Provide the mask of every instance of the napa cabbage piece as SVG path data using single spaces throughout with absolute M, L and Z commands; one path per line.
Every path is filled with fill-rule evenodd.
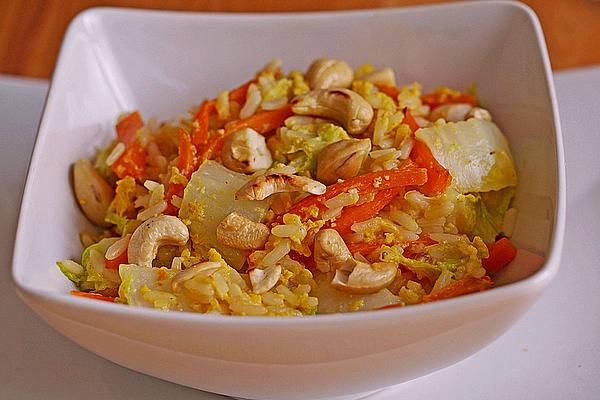
M 453 122 L 419 129 L 415 134 L 416 138 L 428 146 L 436 160 L 449 171 L 452 176 L 452 186 L 461 193 L 497 191 L 507 187 L 516 186 L 517 182 L 516 172 L 506 138 L 493 122 L 473 119 L 467 121 Z
M 271 143 L 270 149 L 275 159 L 296 169 L 297 173 L 308 171 L 313 175 L 316 170 L 316 165 L 318 156 L 322 149 L 328 145 L 350 137 L 343 128 L 329 123 L 320 123 L 316 124 L 311 124 L 295 125 L 290 128 L 280 128 L 275 141 Z
M 310 295 L 318 298 L 318 309 L 317 313 L 321 314 L 326 313 L 334 313 L 373 310 L 392 305 L 403 304 L 400 298 L 387 289 L 383 289 L 375 293 L 362 295 L 345 293 L 334 288 L 330 283 L 333 277 L 333 273 L 319 274 L 314 277 L 318 285 L 311 291 Z
M 460 232 L 464 232 L 471 238 L 478 236 L 482 238 L 485 243 L 493 243 L 498 235 L 502 233 L 501 230 L 506 213 L 515 194 L 515 189 L 511 187 L 498 191 L 494 191 L 483 193 L 472 193 L 464 195 L 458 195 L 454 209 L 454 223 Z
M 85 269 L 78 263 L 74 261 L 70 260 L 63 260 L 56 263 L 61 272 L 71 281 L 77 285 L 78 285 L 81 280 L 85 277 Z
M 488 257 L 487 247 L 479 237 L 475 238 L 472 243 L 465 237 L 457 237 L 457 240 L 449 241 L 443 241 L 426 247 L 424 251 L 424 256 L 419 259 L 412 259 L 404 256 L 402 246 L 382 246 L 380 257 L 381 261 L 401 264 L 416 274 L 419 279 L 426 278 L 431 282 L 436 282 L 443 272 L 448 271 L 452 273 L 459 279 L 465 276 L 471 276 L 480 277 L 486 274 L 482 266 L 481 259 Z
M 203 257 L 207 257 L 208 251 L 214 247 L 223 257 L 228 264 L 239 270 L 243 265 L 247 255 L 245 251 L 226 246 L 217 241 L 216 234 L 216 229 L 219 223 L 228 215 L 234 211 L 256 222 L 260 222 L 264 217 L 272 201 L 268 198 L 262 201 L 240 200 L 235 199 L 235 192 L 250 180 L 251 177 L 228 169 L 217 162 L 209 160 L 203 163 L 197 171 L 193 173 L 185 190 L 179 216 L 188 226 L 194 249 Z
M 117 272 L 106 268 L 104 256 L 108 248 L 120 238 L 105 238 L 100 241 L 87 247 L 82 253 L 81 264 L 71 260 L 66 260 L 58 261 L 57 265 L 61 272 L 78 287 L 81 291 L 113 289 L 119 286 L 120 282 L 120 278 Z
M 104 256 L 108 248 L 121 238 L 114 237 L 112 238 L 105 238 L 96 243 L 89 246 L 83 251 L 81 263 L 85 269 L 86 273 L 85 279 L 81 279 L 79 286 L 81 290 L 101 290 L 118 287 L 120 283 L 120 279 L 117 272 L 106 268 Z
M 119 274 L 121 278 L 121 284 L 119 288 L 119 301 L 124 302 L 130 305 L 154 308 L 165 310 L 181 310 L 182 307 L 176 295 L 172 293 L 171 286 L 171 280 L 179 270 L 174 269 L 147 267 L 134 264 L 121 264 L 119 267 Z

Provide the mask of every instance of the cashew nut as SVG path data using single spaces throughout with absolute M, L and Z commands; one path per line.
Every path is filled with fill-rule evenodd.
M 397 273 L 398 269 L 395 264 L 386 262 L 377 262 L 372 264 L 362 261 L 354 260 L 355 264 L 352 268 L 337 269 L 331 285 L 338 290 L 353 294 L 368 294 L 375 293 L 392 283 Z
M 435 121 L 440 118 L 442 118 L 448 122 L 454 122 L 467 120 L 474 117 L 475 119 L 491 121 L 491 114 L 486 110 L 479 107 L 475 107 L 470 104 L 464 103 L 456 103 L 454 104 L 447 104 L 439 106 L 433 109 L 429 117 L 430 121 Z
M 372 72 L 359 78 L 362 80 L 370 82 L 374 84 L 379 84 L 389 86 L 396 86 L 395 72 L 389 67 L 387 67 L 380 70 Z
M 182 290 L 182 285 L 184 282 L 194 278 L 197 276 L 202 275 L 207 277 L 211 275 L 218 270 L 221 266 L 221 262 L 213 262 L 207 261 L 194 265 L 189 268 L 178 273 L 172 278 L 171 283 L 171 287 L 173 292 L 177 293 Z
M 277 283 L 282 273 L 282 269 L 281 265 L 277 264 L 263 269 L 255 268 L 249 272 L 249 276 L 252 287 L 254 293 L 261 294 L 266 292 L 273 288 Z
M 90 161 L 86 159 L 82 159 L 75 163 L 73 169 L 73 181 L 75 194 L 78 202 L 84 214 L 90 221 L 99 226 L 106 227 L 110 225 L 104 220 L 108 209 L 114 197 L 112 187 L 98 173 L 92 165 Z
M 221 157 L 224 165 L 228 168 L 237 172 L 246 173 L 252 173 L 258 170 L 269 168 L 273 162 L 271 154 L 266 144 L 265 138 L 257 132 L 250 128 L 246 128 L 232 134 L 225 139 L 221 153 Z
M 138 227 L 133 233 L 130 239 L 128 247 L 128 254 L 129 262 L 141 266 L 152 267 L 152 262 L 156 257 L 159 247 L 166 245 L 182 246 L 189 240 L 189 234 L 187 226 L 178 218 L 174 216 L 165 215 L 161 215 L 147 220 Z
M 268 227 L 261 223 L 255 222 L 233 211 L 225 218 L 221 222 L 217 227 L 216 232 L 216 236 L 218 241 L 223 244 L 234 248 L 248 250 L 262 248 L 268 239 L 270 231 Z
M 474 107 L 466 114 L 468 115 L 464 118 L 467 119 L 474 118 L 478 120 L 492 121 L 492 117 L 489 111 L 485 109 L 478 107 Z
M 315 235 L 314 252 L 314 258 L 317 268 L 323 272 L 327 272 L 341 268 L 347 268 L 354 265 L 354 261 L 350 252 L 344 241 L 338 232 L 333 229 L 322 229 Z
M 357 175 L 371 148 L 371 139 L 350 139 L 338 141 L 327 146 L 320 152 L 317 160 L 316 179 L 327 185 L 335 183 L 339 179 L 347 179 Z
M 321 90 L 314 90 L 303 95 L 297 97 L 292 100 L 292 109 L 295 114 L 318 116 L 328 118 L 338 122 L 351 134 L 359 134 L 365 131 L 371 122 L 374 114 L 372 106 L 362 97 L 357 93 L 351 90 L 345 89 L 325 89 Z
M 310 66 L 305 77 L 308 82 L 311 89 L 345 88 L 349 87 L 353 80 L 354 74 L 352 69 L 346 62 L 333 59 L 323 59 L 325 58 L 314 61 Z
M 315 180 L 302 176 L 273 172 L 258 176 L 251 180 L 237 191 L 235 195 L 235 200 L 263 200 L 274 193 L 287 192 L 293 192 L 300 191 L 318 195 L 325 193 L 326 186 Z

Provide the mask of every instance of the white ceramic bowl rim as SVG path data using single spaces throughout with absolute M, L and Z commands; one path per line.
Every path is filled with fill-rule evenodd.
M 533 289 L 547 286 L 558 270 L 564 235 L 566 195 L 564 152 L 557 105 L 553 81 L 549 79 L 547 85 L 553 112 L 553 127 L 556 133 L 557 185 L 557 199 L 554 218 L 555 224 L 551 236 L 548 253 L 543 266 L 533 275 L 515 283 L 485 291 L 437 302 L 375 311 L 363 311 L 351 313 L 329 314 L 294 318 L 210 315 L 187 312 L 162 312 L 157 310 L 78 298 L 65 293 L 35 290 L 19 280 L 15 272 L 17 263 L 13 260 L 13 279 L 22 298 L 25 293 L 44 298 L 60 305 L 64 304 L 77 305 L 89 311 L 90 315 L 99 312 L 110 314 L 132 315 L 186 322 L 192 321 L 201 324 L 267 325 L 292 326 L 299 324 L 326 324 L 342 321 L 362 320 L 366 323 L 372 320 L 385 319 L 401 314 L 406 316 L 441 309 L 445 307 L 458 307 L 474 301 L 488 299 L 498 296 L 518 296 Z M 299 18 L 318 18 L 324 16 L 371 14 L 385 13 L 387 9 L 266 14 L 266 18 L 281 19 L 290 17 Z M 535 14 L 528 6 L 516 1 L 493 0 L 484 2 L 488 4 L 509 5 L 521 10 L 525 14 L 534 28 L 538 43 L 545 43 L 540 23 Z M 200 13 L 168 11 L 168 13 L 191 16 L 202 15 L 217 18 L 223 17 L 244 19 L 265 18 L 265 14 L 255 13 Z M 456 2 L 458 3 L 407 7 L 402 10 L 418 10 L 424 8 L 438 8 L 442 10 L 465 6 L 476 7 L 477 2 Z M 552 73 L 546 48 L 542 45 L 538 47 L 547 77 L 551 77 Z M 125 9 L 117 9 L 121 12 L 137 14 L 152 14 L 165 13 L 164 11 Z M 15 261 L 24 240 L 21 240 L 18 227 L 13 255 Z M 87 10 L 76 16 L 76 20 L 91 12 L 116 10 L 116 8 L 100 7 Z M 30 181 L 28 172 L 28 177 L 23 198 L 28 194 Z M 59 56 L 57 69 L 63 60 L 62 55 L 64 47 Z M 32 158 L 32 164 L 36 157 L 37 149 L 36 145 Z M 53 92 L 51 85 L 48 97 Z

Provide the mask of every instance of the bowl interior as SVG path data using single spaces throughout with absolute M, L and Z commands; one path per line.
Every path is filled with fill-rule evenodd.
M 431 7 L 338 13 L 263 15 L 188 14 L 107 9 L 96 9 L 81 14 L 70 27 L 59 59 L 31 163 L 21 214 L 14 260 L 13 274 L 18 285 L 31 291 L 65 293 L 72 287 L 55 266 L 55 260 L 80 257 L 79 231 L 88 225 L 74 200 L 70 184 L 70 165 L 79 158 L 92 156 L 96 148 L 105 145 L 112 139 L 115 117 L 123 111 L 139 109 L 145 118 L 153 116 L 164 119 L 183 114 L 190 106 L 247 80 L 271 58 L 282 58 L 285 70 L 297 69 L 304 70 L 313 59 L 324 56 L 347 60 L 354 67 L 366 62 L 393 68 L 400 83 L 422 82 L 426 91 L 441 85 L 465 89 L 474 83 L 485 107 L 490 109 L 497 123 L 509 138 L 520 179 L 517 201 L 520 212 L 513 240 L 521 247 L 542 255 L 550 252 L 558 199 L 557 128 L 553 111 L 553 96 L 545 53 L 533 20 L 525 8 L 505 1 Z

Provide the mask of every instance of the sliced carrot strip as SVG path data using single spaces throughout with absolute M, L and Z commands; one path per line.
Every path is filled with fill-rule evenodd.
M 311 195 L 300 201 L 291 208 L 289 212 L 297 214 L 306 214 L 305 210 L 313 206 L 320 207 L 324 207 L 322 203 L 342 193 L 354 188 L 358 190 L 359 194 L 367 194 L 384 190 L 408 186 L 419 186 L 425 183 L 427 179 L 427 171 L 422 168 L 418 168 L 412 161 L 408 160 L 396 169 L 373 172 L 358 176 L 329 186 L 323 195 Z
M 468 277 L 452 282 L 445 287 L 441 289 L 424 296 L 423 302 L 429 302 L 452 298 L 489 289 L 493 286 L 493 282 L 487 275 L 481 278 Z
M 376 84 L 375 86 L 382 92 L 389 96 L 396 102 L 397 102 L 397 98 L 400 92 L 400 89 L 394 86 L 385 85 L 381 84 Z
M 507 265 L 516 257 L 517 249 L 508 238 L 504 237 L 489 245 L 488 244 L 489 253 L 489 257 L 485 259 L 482 259 L 483 266 L 488 273 L 496 273 Z
M 144 174 L 147 151 L 141 146 L 137 140 L 135 140 L 129 144 L 124 152 L 117 161 L 112 164 L 111 168 L 116 175 L 121 179 L 127 176 L 131 176 L 139 180 L 141 180 Z
M 70 294 L 74 296 L 88 298 L 96 300 L 106 301 L 110 302 L 114 302 L 115 300 L 114 298 L 105 296 L 101 294 L 92 292 L 71 291 Z
M 177 166 L 180 172 L 184 176 L 189 179 L 192 173 L 195 171 L 197 159 L 196 158 L 196 150 L 191 140 L 190 136 L 184 129 L 180 128 L 178 132 L 179 140 L 179 156 Z
M 293 113 L 290 105 L 287 105 L 278 109 L 259 112 L 247 118 L 233 121 L 230 122 L 225 125 L 225 136 L 244 128 L 251 128 L 261 134 L 265 134 L 276 129 L 284 124 L 285 119 L 293 115 Z
M 349 232 L 352 224 L 365 221 L 373 217 L 393 200 L 402 190 L 402 188 L 394 188 L 383 190 L 377 193 L 372 201 L 357 206 L 345 207 L 341 214 L 335 221 L 332 227 L 341 233 L 345 233 Z
M 116 125 L 116 131 L 118 139 L 122 142 L 127 146 L 134 142 L 136 138 L 136 133 L 138 129 L 142 128 L 144 124 L 140 114 L 138 111 L 134 111 L 125 117 L 120 121 Z
M 115 258 L 110 260 L 105 258 L 105 265 L 107 269 L 118 270 L 121 263 L 122 264 L 127 264 L 128 262 L 128 254 L 127 250 Z
M 192 142 L 197 149 L 204 145 L 208 141 L 209 137 L 209 119 L 210 115 L 216 112 L 216 102 L 213 100 L 205 100 L 201 105 L 196 114 L 192 126 Z
M 476 97 L 470 94 L 466 94 L 462 93 L 458 95 L 453 95 L 448 93 L 438 92 L 433 92 L 433 93 L 421 96 L 421 100 L 423 104 L 428 105 L 433 109 L 441 105 L 450 104 L 462 103 L 466 103 L 470 104 L 474 106 L 478 105 L 478 101 Z

